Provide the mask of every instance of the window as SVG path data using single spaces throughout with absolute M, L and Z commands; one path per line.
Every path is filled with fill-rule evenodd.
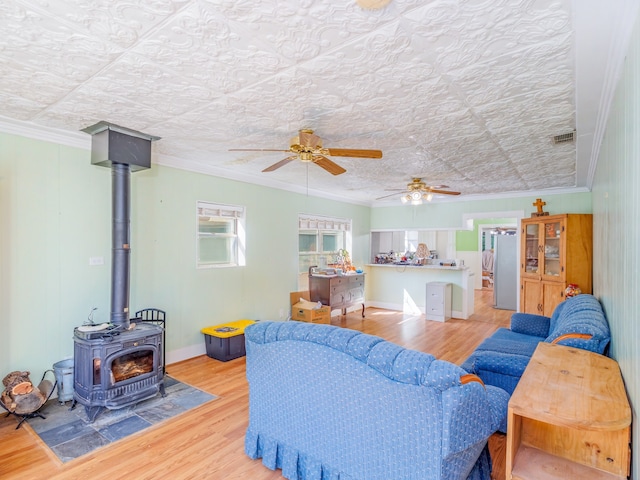
M 419 241 L 418 231 L 405 231 L 405 245 L 404 252 L 416 252 Z
M 335 257 L 340 249 L 351 250 L 351 220 L 334 218 L 304 215 L 300 214 L 299 219 L 299 274 L 306 274 L 310 266 L 318 266 L 323 268 L 335 261 Z
M 211 203 L 198 201 L 197 206 L 197 268 L 205 268 L 239 266 L 245 266 L 245 227 L 244 223 L 245 213 L 244 207 Z

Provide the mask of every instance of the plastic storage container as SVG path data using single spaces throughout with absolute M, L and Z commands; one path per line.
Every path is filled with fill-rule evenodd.
M 245 327 L 254 323 L 256 323 L 252 320 L 239 320 L 237 321 L 204 328 L 200 331 L 205 335 L 205 342 L 207 355 L 212 358 L 222 361 L 226 361 L 241 357 L 246 355 L 244 332 Z

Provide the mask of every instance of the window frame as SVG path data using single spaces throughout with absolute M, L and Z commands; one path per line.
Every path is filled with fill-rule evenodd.
M 246 227 L 245 223 L 246 215 L 246 209 L 244 206 L 224 204 L 213 202 L 198 200 L 196 206 L 196 269 L 220 268 L 239 267 L 246 266 Z M 233 247 L 229 248 L 228 244 L 226 253 L 230 260 L 226 262 L 214 262 L 201 259 L 201 240 L 205 238 L 233 239 Z M 200 218 L 205 217 L 228 223 L 232 226 L 232 232 L 202 232 Z
M 350 252 L 352 247 L 352 219 L 320 216 L 321 215 L 299 214 L 298 219 L 298 266 L 299 274 L 307 273 L 308 269 L 301 270 L 303 266 L 310 265 L 316 263 L 319 267 L 321 262 L 307 260 L 311 257 L 315 256 L 319 259 L 322 257 L 327 257 L 327 264 L 331 263 L 329 260 L 332 255 L 337 255 L 339 249 L 345 249 Z M 300 251 L 300 234 L 306 234 L 315 232 L 316 240 L 316 251 Z M 337 234 L 342 232 L 342 239 L 336 243 L 343 246 L 338 246 L 337 250 L 325 250 L 323 234 Z

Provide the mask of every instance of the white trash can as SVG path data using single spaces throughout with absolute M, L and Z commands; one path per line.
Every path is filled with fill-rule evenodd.
M 72 357 L 71 359 L 67 359 L 57 362 L 53 366 L 54 374 L 57 384 L 58 402 L 63 403 L 73 399 L 74 389 L 74 360 Z

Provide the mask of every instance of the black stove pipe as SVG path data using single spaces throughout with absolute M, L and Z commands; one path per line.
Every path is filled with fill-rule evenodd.
M 82 130 L 92 136 L 91 163 L 97 165 L 111 168 L 112 172 L 112 254 L 111 287 L 111 304 L 110 323 L 127 330 L 130 326 L 129 296 L 130 278 L 130 172 L 151 168 L 151 142 L 160 138 L 102 121 Z
M 110 320 L 112 324 L 120 326 L 127 330 L 130 326 L 129 297 L 130 277 L 130 177 L 131 171 L 129 165 L 116 163 L 112 163 L 112 232 L 111 311 Z

